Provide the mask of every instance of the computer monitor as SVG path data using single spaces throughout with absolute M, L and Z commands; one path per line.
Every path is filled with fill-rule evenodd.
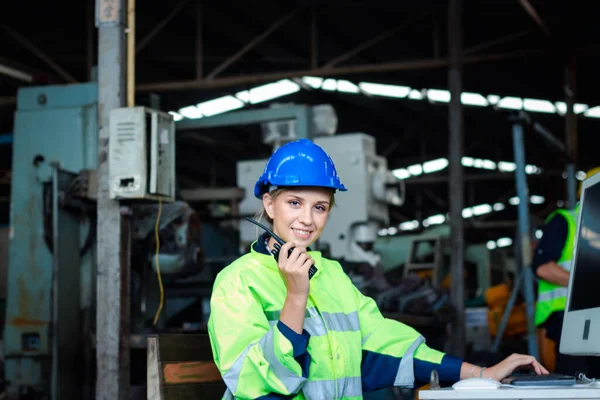
M 560 352 L 569 355 L 595 355 L 600 356 L 600 173 L 583 181 L 577 227 L 567 295 L 567 300 L 564 317 L 560 345 Z

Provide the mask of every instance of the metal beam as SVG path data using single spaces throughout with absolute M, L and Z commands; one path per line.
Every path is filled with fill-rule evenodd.
M 268 28 L 261 34 L 252 40 L 241 49 L 226 60 L 207 75 L 206 79 L 211 80 L 239 59 L 245 54 L 256 46 L 296 15 L 305 6 L 300 6 L 282 17 Z
M 490 48 L 497 45 L 507 43 L 523 37 L 533 32 L 533 29 L 527 29 L 488 41 L 469 47 L 464 50 L 464 55 L 468 55 L 476 53 Z
M 220 88 L 273 81 L 289 78 L 308 76 L 332 76 L 399 71 L 406 71 L 447 68 L 450 60 L 446 59 L 425 59 L 409 60 L 386 63 L 356 65 L 341 67 L 332 67 L 261 74 L 239 76 L 208 80 L 195 80 L 149 83 L 137 85 L 137 91 L 145 92 L 150 91 L 176 91 Z M 505 60 L 545 53 L 544 49 L 531 49 L 503 53 L 480 55 L 464 57 L 463 64 L 472 64 Z
M 385 31 L 374 37 L 363 42 L 353 49 L 345 53 L 326 63 L 323 67 L 333 67 L 351 58 L 365 50 L 393 36 L 400 31 L 405 29 L 418 22 L 426 16 L 431 14 L 431 11 L 426 11 L 417 16 L 412 16 L 404 20 L 394 27 Z
M 571 162 L 567 164 L 567 192 L 568 206 L 573 209 L 575 207 L 577 199 L 576 189 L 575 170 L 577 163 L 578 143 L 577 120 L 577 116 L 574 112 L 573 108 L 576 97 L 576 59 L 574 54 L 571 54 L 565 66 L 565 83 L 564 88 L 567 111 L 565 118 L 566 136 L 566 149 Z
M 186 119 L 176 122 L 176 131 L 195 130 L 209 128 L 246 125 L 283 120 L 297 119 L 297 132 L 299 137 L 312 137 L 312 120 L 311 116 L 312 112 L 312 108 L 308 106 L 289 106 L 291 107 L 274 108 L 251 110 L 237 111 L 199 119 Z
M 43 61 L 59 75 L 68 82 L 72 83 L 76 83 L 78 81 L 76 79 L 62 68 L 47 55 L 30 41 L 12 28 L 3 24 L 3 27 L 7 33 L 15 39 L 19 43 Z
M 197 202 L 202 201 L 232 200 L 242 200 L 245 195 L 245 188 L 230 187 L 228 188 L 206 188 L 184 189 L 181 190 L 181 194 L 184 200 Z
M 534 324 L 535 302 L 533 284 L 533 273 L 530 268 L 532 259 L 531 239 L 528 186 L 525 170 L 525 154 L 523 134 L 523 128 L 520 121 L 513 121 L 513 144 L 515 161 L 517 168 L 515 171 L 515 179 L 517 194 L 519 199 L 518 210 L 518 235 L 520 259 L 518 261 L 521 267 L 519 274 L 524 283 L 528 334 L 528 353 L 538 359 L 538 351 L 535 322 Z
M 313 0 L 311 8 L 311 68 L 316 69 L 318 66 L 318 41 L 317 18 L 317 0 Z
M 528 0 L 518 0 L 521 5 L 525 10 L 532 18 L 544 33 L 548 36 L 550 36 L 550 31 L 549 29 L 543 20 L 536 11 L 534 7 L 530 4 Z
M 449 50 L 450 62 L 448 74 L 449 86 L 451 97 L 449 105 L 449 177 L 449 193 L 451 232 L 451 262 L 450 266 L 451 284 L 451 301 L 456 311 L 452 322 L 451 353 L 464 358 L 466 338 L 465 328 L 464 293 L 464 227 L 462 213 L 464 206 L 464 187 L 462 159 L 464 148 L 463 110 L 461 101 L 463 60 L 462 33 L 462 24 L 461 19 L 462 7 L 461 0 L 449 0 L 448 22 Z
M 473 174 L 463 175 L 464 181 L 468 182 L 502 180 L 510 180 L 514 179 L 513 174 L 508 172 L 488 172 L 490 173 Z M 429 176 L 423 176 L 406 179 L 405 182 L 407 185 L 438 184 L 445 184 L 449 182 L 449 176 L 445 175 L 433 175 Z M 556 177 L 561 177 L 564 171 L 556 170 L 545 170 L 541 175 L 530 175 L 529 179 L 544 179 Z
M 95 43 L 94 39 L 95 27 L 95 0 L 87 0 L 87 10 L 86 33 L 86 59 L 87 75 L 88 81 L 92 81 L 96 78 L 93 75 L 94 59 Z
M 16 96 L 0 96 L 0 107 L 5 106 L 11 106 L 16 105 L 17 101 Z
M 203 29 L 202 20 L 203 22 L 202 13 L 202 0 L 196 0 L 196 31 L 195 54 L 196 80 L 202 79 L 203 75 Z
M 518 222 L 516 221 L 467 221 L 464 228 L 471 229 L 484 229 L 505 228 L 514 228 L 518 226 Z
M 109 198 L 109 167 L 108 163 L 109 139 L 109 116 L 111 109 L 125 106 L 126 86 L 125 51 L 126 45 L 124 16 L 127 5 L 127 0 L 97 0 L 98 54 L 98 113 L 99 135 L 98 149 L 97 246 L 97 311 L 96 319 L 97 363 L 96 400 L 125 400 L 130 398 L 130 362 L 129 358 L 130 322 L 130 235 L 129 216 L 122 216 L 120 203 Z
M 181 12 L 184 7 L 189 3 L 189 0 L 182 0 L 165 18 L 161 21 L 143 38 L 139 41 L 136 47 L 135 51 L 136 55 L 144 49 L 149 42 L 159 33 L 163 30 L 166 25 L 177 15 Z

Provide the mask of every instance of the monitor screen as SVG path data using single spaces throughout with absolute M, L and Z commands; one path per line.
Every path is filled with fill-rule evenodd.
M 577 225 L 577 229 L 568 289 L 567 302 L 562 327 L 559 352 L 563 354 L 572 355 L 587 355 L 600 356 L 600 301 L 598 294 L 600 286 L 600 174 L 597 174 L 583 181 Z
M 600 296 L 596 295 L 600 284 L 600 184 L 596 184 L 586 189 L 584 202 L 580 207 L 581 216 L 579 230 L 579 236 L 573 261 L 571 299 L 569 307 L 569 311 L 577 311 L 587 309 L 600 307 Z

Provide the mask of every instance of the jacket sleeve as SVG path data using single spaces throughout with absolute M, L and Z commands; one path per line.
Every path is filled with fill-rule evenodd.
M 298 393 L 306 382 L 307 370 L 310 359 L 306 349 L 308 344 L 309 335 L 305 330 L 301 336 L 293 331 L 284 324 L 280 322 L 271 326 L 264 313 L 261 304 L 243 278 L 242 271 L 224 271 L 217 276 L 211 298 L 211 312 L 208 324 L 208 329 L 215 362 L 230 393 L 236 398 L 276 398 L 280 395 L 289 395 Z
M 425 343 L 425 339 L 414 329 L 404 324 L 394 320 L 384 318 L 380 312 L 374 300 L 364 295 L 356 289 L 358 300 L 358 310 L 362 341 L 362 362 L 361 366 L 363 390 L 367 392 L 391 386 L 398 386 L 411 388 L 415 386 L 415 381 L 424 382 L 429 382 L 431 372 L 434 368 L 438 371 L 440 381 L 447 382 L 454 382 L 459 380 L 462 360 L 430 348 Z

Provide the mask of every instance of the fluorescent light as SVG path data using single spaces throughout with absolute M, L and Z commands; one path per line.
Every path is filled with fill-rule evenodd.
M 486 246 L 489 250 L 493 250 L 496 249 L 497 246 L 495 241 L 488 241 L 486 245 Z
M 498 247 L 506 247 L 512 245 L 513 242 L 511 238 L 507 237 L 503 238 L 498 239 L 496 243 Z
M 384 228 L 385 229 L 381 229 L 378 233 L 379 236 L 386 236 L 388 234 L 388 230 Z
M 175 121 L 179 121 L 183 119 L 183 116 L 178 113 L 174 111 L 169 111 L 169 114 L 173 116 L 173 120 Z
M 421 100 L 425 97 L 424 96 L 422 92 L 415 89 L 411 90 L 408 96 L 409 99 L 417 100 Z
M 318 77 L 306 76 L 302 78 L 303 82 L 315 89 L 320 89 L 323 82 L 323 78 Z
M 447 159 L 443 158 L 439 158 L 439 159 L 432 160 L 424 163 L 423 166 L 423 172 L 427 174 L 428 173 L 430 173 L 442 170 L 447 167 L 449 163 Z
M 496 163 L 490 160 L 474 158 L 470 157 L 463 157 L 461 160 L 462 165 L 466 167 L 471 167 L 481 169 L 487 169 L 492 170 L 496 169 Z
M 400 168 L 392 171 L 392 174 L 399 179 L 405 179 L 410 177 L 411 176 L 410 172 L 406 169 L 402 168 Z
M 337 88 L 337 81 L 334 79 L 326 79 L 323 83 L 321 89 L 329 91 L 335 91 Z
M 508 109 L 521 110 L 523 106 L 523 101 L 521 98 L 508 96 L 503 98 L 498 102 L 497 106 L 501 108 Z
M 558 114 L 563 115 L 563 117 L 566 113 L 566 103 L 561 101 L 559 102 L 555 102 L 555 106 Z
M 201 112 L 195 105 L 191 105 L 191 106 L 184 107 L 179 109 L 178 112 L 181 115 L 186 118 L 193 119 L 195 119 L 202 118 L 202 114 Z
M 284 79 L 277 82 L 271 83 L 253 88 L 247 91 L 243 91 L 236 94 L 237 98 L 243 101 L 255 104 L 298 92 L 301 88 L 298 84 L 288 79 Z
M 539 229 L 535 231 L 535 236 L 538 240 L 542 238 L 543 235 L 543 231 Z
M 482 95 L 477 93 L 464 92 L 462 93 L 461 94 L 461 100 L 462 104 L 476 106 L 488 106 L 489 104 L 488 100 L 485 99 Z
M 496 105 L 500 100 L 500 96 L 496 95 L 489 95 L 488 94 L 487 99 L 491 105 Z
M 412 220 L 414 221 L 407 221 L 399 224 L 399 229 L 402 230 L 413 230 L 418 228 L 419 226 L 419 222 L 416 220 Z
M 404 98 L 408 95 L 410 91 L 410 87 L 403 86 L 382 84 L 365 82 L 360 82 L 359 86 L 362 91 L 368 94 L 382 96 L 400 98 Z
M 427 223 L 427 225 L 431 225 L 440 224 L 444 223 L 446 219 L 445 215 L 441 214 L 437 214 L 429 217 L 425 219 L 423 225 L 426 226 L 425 223 Z
M 396 235 L 398 233 L 398 229 L 394 227 L 389 227 L 388 230 L 388 234 L 391 235 Z
M 496 169 L 496 163 L 490 160 L 482 159 L 473 159 L 473 165 L 471 165 L 475 168 L 492 170 Z
M 415 176 L 421 175 L 423 171 L 422 166 L 421 164 L 417 164 L 407 167 L 408 172 L 412 175 Z
M 576 103 L 572 106 L 575 114 L 580 114 L 587 110 L 590 107 L 586 104 L 580 103 Z M 561 102 L 556 102 L 555 104 L 557 111 L 560 115 L 565 115 L 567 111 L 566 103 L 563 101 L 559 101 Z
M 15 68 L 6 65 L 0 64 L 0 73 L 13 78 L 16 79 L 26 82 L 30 83 L 33 82 L 33 75 L 30 74 L 19 70 Z
M 232 96 L 225 96 L 197 104 L 197 107 L 202 113 L 205 116 L 210 116 L 241 108 L 244 107 L 244 102 Z
M 516 170 L 516 163 L 510 162 L 501 161 L 499 162 L 498 163 L 498 168 L 500 171 L 507 172 L 511 172 Z
M 573 107 L 574 111 L 575 114 L 579 114 L 587 110 L 589 107 L 587 104 L 575 103 Z
M 542 196 L 536 195 L 532 195 L 530 198 L 530 202 L 533 204 L 542 204 L 545 202 L 545 198 Z
M 583 181 L 586 177 L 586 173 L 583 171 L 577 171 L 576 176 L 576 177 L 579 181 Z
M 472 207 L 472 211 L 474 215 L 479 216 L 477 215 L 482 215 L 487 214 L 492 212 L 492 206 L 488 204 L 483 204 L 479 205 Z
M 361 91 L 360 90 L 357 85 L 349 81 L 345 80 L 338 80 L 337 85 L 337 89 L 339 92 L 350 93 L 358 93 Z
M 550 101 L 526 98 L 523 101 L 523 108 L 528 111 L 538 112 L 551 113 L 556 113 L 556 108 Z
M 450 97 L 450 92 L 447 90 L 430 89 L 426 92 L 429 100 L 439 102 L 443 102 L 447 103 L 450 101 L 451 95 Z
M 527 165 L 526 164 L 525 169 L 526 174 L 540 174 L 542 170 L 538 167 L 534 165 Z
M 492 170 L 496 169 L 496 163 L 490 160 L 482 160 L 482 168 L 485 169 Z
M 500 202 L 496 203 L 492 206 L 492 207 L 494 211 L 501 211 L 505 209 L 505 205 L 502 203 L 498 203 Z
M 468 167 L 472 167 L 474 164 L 474 159 L 470 157 L 462 157 L 461 162 L 463 166 Z
M 462 217 L 465 219 L 471 218 L 473 215 L 473 210 L 470 208 L 466 208 L 462 210 Z
M 597 106 L 593 107 L 588 109 L 588 110 L 584 112 L 584 116 L 595 118 L 600 118 L 600 106 Z
M 515 197 L 510 198 L 509 200 L 509 204 L 513 205 L 517 205 L 520 204 L 520 200 L 519 198 L 515 196 Z

